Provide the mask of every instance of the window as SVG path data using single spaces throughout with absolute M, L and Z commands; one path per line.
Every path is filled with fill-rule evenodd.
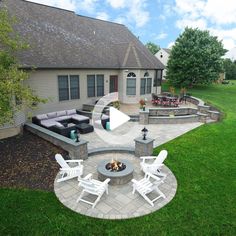
M 146 82 L 146 78 L 142 78 L 141 81 L 140 94 L 140 95 L 144 95 L 145 94 Z
M 80 97 L 80 93 L 79 80 L 79 76 L 77 75 L 74 75 L 70 76 L 70 91 L 71 99 L 79 99 Z
M 62 101 L 69 100 L 69 91 L 68 76 L 58 76 L 58 80 L 59 92 L 59 101 Z
M 87 75 L 87 89 L 88 97 L 104 96 L 104 75 Z
M 71 99 L 79 99 L 80 97 L 79 77 L 79 75 L 69 75 L 71 76 L 65 75 L 61 75 L 59 76 L 58 77 L 59 97 L 59 101 L 63 101 Z
M 95 75 L 87 75 L 87 89 L 88 97 L 95 97 Z
M 152 78 L 147 78 L 147 85 L 146 90 L 146 94 L 151 94 L 152 86 Z
M 97 75 L 97 96 L 104 96 L 104 75 Z
M 140 95 L 149 94 L 151 93 L 152 87 L 152 78 L 147 78 L 145 77 L 148 77 L 149 75 L 149 74 L 147 71 L 144 75 L 144 77 L 146 78 L 143 78 L 141 79 L 140 90 Z
M 132 72 L 130 72 L 127 76 L 127 85 L 126 94 L 129 95 L 136 95 L 136 75 Z
M 156 76 L 154 82 L 154 86 L 153 84 L 154 87 L 161 86 L 162 76 L 162 71 L 164 70 L 156 70 Z

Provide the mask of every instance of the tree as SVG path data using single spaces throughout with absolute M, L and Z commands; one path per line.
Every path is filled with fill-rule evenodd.
M 6 123 L 13 122 L 14 114 L 19 111 L 25 108 L 33 108 L 34 105 L 40 102 L 46 102 L 46 99 L 41 99 L 34 94 L 32 90 L 24 85 L 24 81 L 28 79 L 29 74 L 20 68 L 20 64 L 19 64 L 15 55 L 20 51 L 26 49 L 30 46 L 23 42 L 14 30 L 12 25 L 16 23 L 16 20 L 8 15 L 8 12 L 3 8 L 0 12 L 0 126 Z
M 224 62 L 225 78 L 227 80 L 235 80 L 236 78 L 236 61 L 234 61 L 234 62 L 229 59 L 225 59 Z
M 156 43 L 149 42 L 147 43 L 145 44 L 147 45 L 145 45 L 154 56 L 160 49 L 160 46 L 155 44 Z
M 172 85 L 176 86 L 187 87 L 191 87 L 197 84 L 209 84 L 217 80 L 219 76 L 220 72 L 223 72 L 223 59 L 221 58 L 225 53 L 226 51 L 223 47 L 222 42 L 217 40 L 217 37 L 211 36 L 208 31 L 202 31 L 197 28 L 195 29 L 189 28 L 185 28 L 184 32 L 178 37 L 172 49 L 167 65 L 167 71 L 166 78 L 170 81 Z

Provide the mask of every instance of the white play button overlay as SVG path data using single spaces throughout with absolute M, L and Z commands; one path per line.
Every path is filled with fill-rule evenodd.
M 131 119 L 130 118 L 128 115 L 127 115 L 112 107 L 110 107 L 110 130 L 113 130 L 122 125 Z

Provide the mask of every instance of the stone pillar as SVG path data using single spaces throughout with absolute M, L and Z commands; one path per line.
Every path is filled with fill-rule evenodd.
M 144 139 L 141 137 L 134 139 L 135 143 L 135 156 L 139 157 L 142 156 L 148 156 L 152 155 L 153 151 L 153 145 L 154 139 L 146 138 L 146 140 L 142 140 Z
M 76 143 L 75 142 L 73 146 L 71 145 L 68 149 L 69 155 L 71 159 L 82 159 L 84 160 L 88 158 L 88 151 L 87 144 L 88 142 L 84 140 L 80 140 L 80 142 Z
M 147 110 L 144 111 L 140 110 L 139 115 L 139 123 L 143 125 L 147 125 L 149 122 L 149 111 Z

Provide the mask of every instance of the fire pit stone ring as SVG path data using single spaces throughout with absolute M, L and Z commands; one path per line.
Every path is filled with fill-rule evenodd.
M 132 164 L 129 161 L 125 160 L 118 160 L 121 162 L 124 164 L 125 164 L 126 168 L 124 170 L 120 171 L 111 171 L 106 169 L 106 165 L 110 162 L 107 160 L 101 160 L 103 161 L 99 162 L 98 167 L 97 165 L 98 178 L 100 181 L 104 181 L 105 179 L 110 178 L 111 180 L 109 183 L 109 184 L 114 185 L 119 185 L 128 183 L 133 177 L 133 173 L 134 169 Z

